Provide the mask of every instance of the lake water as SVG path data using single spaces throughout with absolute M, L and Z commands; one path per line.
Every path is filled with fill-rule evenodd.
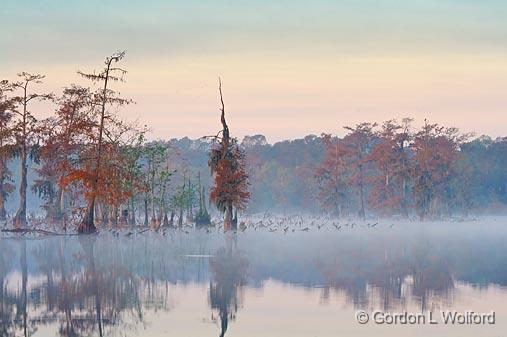
M 489 217 L 481 220 L 449 223 L 431 222 L 426 223 L 381 221 L 377 224 L 356 223 L 353 228 L 349 222 L 322 225 L 315 222 L 309 224 L 276 222 L 265 228 L 253 225 L 244 232 L 223 234 L 220 230 L 172 229 L 158 232 L 125 230 L 103 231 L 97 235 L 79 237 L 3 236 L 0 241 L 0 336 L 274 336 L 279 337 L 394 336 L 505 336 L 507 327 L 507 217 Z M 494 324 L 444 324 L 440 311 L 450 312 L 494 313 Z M 381 324 L 372 322 L 375 311 L 377 316 L 393 314 L 422 315 L 429 318 L 430 311 L 438 324 Z M 367 324 L 359 324 L 356 317 L 358 310 L 364 310 L 371 318 Z

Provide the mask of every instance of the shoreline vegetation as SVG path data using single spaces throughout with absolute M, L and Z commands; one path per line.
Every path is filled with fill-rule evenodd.
M 240 143 L 229 128 L 221 78 L 218 82 L 220 129 L 216 134 L 195 140 L 146 141 L 147 127 L 123 121 L 120 107 L 135 103 L 114 90 L 123 84 L 128 72 L 120 67 L 126 52 L 117 52 L 106 58 L 103 70 L 77 73 L 90 81 L 90 88 L 70 84 L 57 94 L 36 91 L 46 76 L 21 72 L 17 80 L 0 80 L 0 221 L 9 225 L 2 232 L 59 235 L 66 232 L 93 233 L 99 228 L 139 228 L 138 232 L 149 229 L 217 226 L 211 218 L 221 218 L 223 230 L 243 230 L 245 223 L 239 217 L 269 211 L 284 213 L 295 211 L 338 219 L 354 217 L 363 221 L 373 217 L 427 220 L 446 219 L 456 216 L 466 218 L 475 213 L 506 211 L 507 207 L 507 137 L 494 139 L 461 133 L 458 129 L 424 121 L 423 127 L 415 129 L 411 117 L 379 123 L 367 122 L 345 127 L 346 134 L 341 138 L 330 134 L 310 135 L 302 139 L 268 144 L 263 135 L 247 136 Z M 44 119 L 37 119 L 36 101 L 46 101 L 55 106 L 53 115 Z M 19 206 L 12 218 L 7 214 L 6 203 L 14 194 L 19 195 Z M 27 199 L 35 195 L 43 201 L 40 210 L 27 209 Z M 19 175 L 12 167 L 15 162 Z

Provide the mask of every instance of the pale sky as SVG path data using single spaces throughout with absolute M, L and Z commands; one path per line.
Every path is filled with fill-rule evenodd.
M 91 71 L 101 67 L 106 56 L 117 50 L 128 50 L 123 66 L 129 71 L 124 82 L 113 87 L 138 102 L 121 113 L 128 119 L 136 119 L 153 129 L 152 138 L 198 137 L 215 133 L 220 129 L 217 86 L 218 76 L 222 77 L 227 113 L 232 134 L 240 138 L 247 134 L 265 134 L 270 141 L 326 132 L 342 134 L 342 126 L 365 121 L 379 121 L 410 116 L 421 122 L 424 118 L 468 131 L 494 136 L 507 135 L 507 1 L 493 0 L 382 0 L 244 1 L 82 0 L 3 0 L 0 9 L 0 79 L 14 79 L 17 72 L 24 71 L 47 74 L 47 81 L 39 88 L 58 93 L 62 87 L 72 83 L 88 84 L 76 75 L 76 70 Z M 48 115 L 47 107 L 40 107 L 37 116 Z

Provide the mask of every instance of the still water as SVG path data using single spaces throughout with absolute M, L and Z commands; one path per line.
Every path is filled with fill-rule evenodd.
M 2 236 L 0 244 L 0 336 L 288 336 L 292 337 L 371 336 L 505 336 L 507 328 L 507 218 L 498 217 L 466 222 L 434 223 L 381 223 L 371 228 L 365 225 L 312 227 L 304 231 L 299 227 L 287 230 L 250 229 L 236 234 L 192 229 L 155 232 L 105 231 L 93 236 L 39 237 Z M 363 310 L 371 316 L 376 311 L 383 313 L 433 314 L 438 324 L 378 324 L 371 321 L 360 325 L 355 318 L 357 310 Z M 455 310 L 459 312 L 495 313 L 495 324 L 443 324 L 441 310 Z

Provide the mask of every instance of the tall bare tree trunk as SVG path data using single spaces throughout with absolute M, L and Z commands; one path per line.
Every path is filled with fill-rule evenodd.
M 172 226 L 174 226 L 174 218 L 175 214 L 174 210 L 171 210 L 171 216 L 169 221 L 169 225 Z
M 403 178 L 402 185 L 402 192 L 401 209 L 402 215 L 404 218 L 408 218 L 408 211 L 407 192 L 407 183 L 406 178 Z
M 23 125 L 21 141 L 21 152 L 20 156 L 21 174 L 21 179 L 19 192 L 20 196 L 20 202 L 18 210 L 15 216 L 13 221 L 14 225 L 18 228 L 22 227 L 26 225 L 26 200 L 27 178 L 27 128 L 26 130 L 27 122 L 27 86 L 25 85 L 24 89 L 23 110 L 22 121 Z
M 224 231 L 228 231 L 232 229 L 232 220 L 233 216 L 232 203 L 230 202 L 228 202 L 226 207 L 224 221 Z
M 363 219 L 365 219 L 365 212 L 364 193 L 364 187 L 363 174 L 362 167 L 359 167 L 360 175 L 359 189 L 360 193 L 360 209 L 359 216 Z
M 21 160 L 20 158 L 21 166 L 21 179 L 19 193 L 20 197 L 19 206 L 18 210 L 14 218 L 14 224 L 16 228 L 25 227 L 27 222 L 26 219 L 26 201 L 27 179 L 27 152 L 26 145 L 23 143 L 21 151 Z
M 3 192 L 0 188 L 0 221 L 5 221 L 7 216 L 6 210 L 5 207 L 5 200 L 3 196 Z
M 129 221 L 129 223 L 131 226 L 135 226 L 136 222 L 136 221 L 135 202 L 133 196 L 130 201 Z
M 238 220 L 238 212 L 237 208 L 234 208 L 234 215 L 232 219 L 231 227 L 233 231 L 237 230 Z
M 59 188 L 57 195 L 57 203 L 56 216 L 58 220 L 60 220 L 64 217 L 65 209 L 65 193 L 63 188 Z
M 144 203 L 144 226 L 147 227 L 149 223 L 148 218 L 148 200 L 147 195 L 145 192 Z
M 182 227 L 183 223 L 183 207 L 180 207 L 179 213 L 178 226 L 181 227 Z
M 0 162 L 0 221 L 5 221 L 7 216 L 5 206 L 5 199 L 4 192 L 3 188 L 5 179 L 5 170 L 6 164 L 4 161 Z M 0 146 L 1 148 L 1 143 Z

